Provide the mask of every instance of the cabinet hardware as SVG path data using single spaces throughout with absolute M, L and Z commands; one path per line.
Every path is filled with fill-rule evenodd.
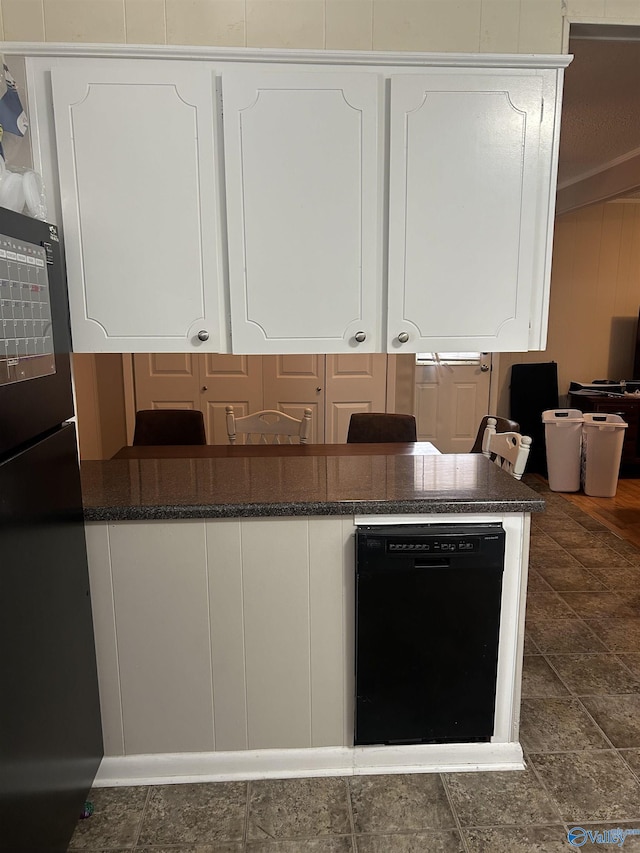
M 205 330 L 200 330 L 202 331 L 198 332 L 197 336 L 200 341 L 205 342 L 209 339 L 209 333 Z
M 357 342 L 360 343 L 364 342 L 366 339 L 366 333 L 363 331 L 359 331 L 355 333 L 354 337 Z
M 409 333 L 405 332 L 400 332 L 398 335 L 398 341 L 403 344 L 408 342 L 409 340 Z

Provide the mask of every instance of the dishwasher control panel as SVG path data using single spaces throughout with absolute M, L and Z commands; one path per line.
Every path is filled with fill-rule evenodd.
M 386 540 L 386 548 L 389 553 L 406 552 L 438 553 L 443 552 L 468 551 L 478 551 L 480 547 L 480 539 L 477 537 L 462 537 L 440 538 L 436 537 L 427 541 L 406 539 L 398 540 L 390 539 Z
M 414 558 L 428 557 L 452 560 L 457 564 L 466 557 L 475 562 L 479 557 L 490 565 L 500 564 L 504 554 L 504 528 L 499 524 L 426 525 L 359 526 L 357 530 L 357 541 L 358 563 L 360 569 L 370 568 L 375 570 L 389 560 L 391 565 Z

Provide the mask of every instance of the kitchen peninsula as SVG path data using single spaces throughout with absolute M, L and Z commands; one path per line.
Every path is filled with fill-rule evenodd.
M 123 458 L 82 464 L 83 488 L 106 754 L 97 783 L 124 784 L 139 781 L 185 780 L 522 767 L 522 753 L 518 741 L 520 687 L 530 514 L 545 509 L 540 497 L 479 454 L 421 455 L 410 448 L 360 445 L 357 449 L 287 448 L 242 448 L 210 447 L 186 457 L 174 449 L 171 458 Z M 354 747 L 354 535 L 357 524 L 501 524 L 507 534 L 499 635 L 495 727 L 491 742 Z

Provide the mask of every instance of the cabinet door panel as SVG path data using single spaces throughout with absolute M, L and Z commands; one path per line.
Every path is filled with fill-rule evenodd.
M 214 161 L 213 78 L 207 66 L 199 68 L 185 64 L 117 60 L 112 62 L 84 62 L 51 70 L 68 268 L 73 344 L 75 351 L 175 351 L 188 348 L 218 349 L 220 337 L 218 299 L 218 264 Z M 202 329 L 209 334 L 204 344 L 196 336 Z
M 528 346 L 537 220 L 537 168 L 542 102 L 541 77 L 468 73 L 393 76 L 391 94 L 391 131 L 388 350 L 393 351 L 474 351 L 526 350 Z M 406 331 L 410 340 L 402 345 L 397 336 Z
M 376 74 L 263 73 L 224 74 L 225 157 L 232 322 L 232 345 L 234 352 L 332 352 L 380 349 L 379 312 L 381 283 L 380 264 L 381 161 L 379 155 L 381 82 Z M 353 336 L 361 330 L 367 338 L 359 344 Z

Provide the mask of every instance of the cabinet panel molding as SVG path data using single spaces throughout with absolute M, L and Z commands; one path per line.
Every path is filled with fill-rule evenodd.
M 380 348 L 378 321 L 381 282 L 380 247 L 382 77 L 371 73 L 345 74 L 320 72 L 230 73 L 223 75 L 223 97 L 225 120 L 225 157 L 233 352 L 338 352 L 356 348 L 365 352 Z M 360 331 L 366 336 L 360 344 L 354 336 Z
M 160 351 L 192 348 L 219 349 L 220 337 L 215 158 L 213 77 L 209 69 L 161 62 L 83 60 L 51 71 L 69 282 L 73 343 L 75 351 Z M 207 342 L 197 338 L 200 331 L 207 332 Z
M 391 125 L 388 348 L 433 351 L 473 350 L 477 351 L 524 350 L 528 349 L 531 300 L 535 274 L 534 254 L 537 239 L 540 123 L 542 112 L 542 79 L 538 76 L 495 75 L 469 72 L 455 74 L 395 75 L 391 82 Z M 403 346 L 402 332 L 409 338 Z

